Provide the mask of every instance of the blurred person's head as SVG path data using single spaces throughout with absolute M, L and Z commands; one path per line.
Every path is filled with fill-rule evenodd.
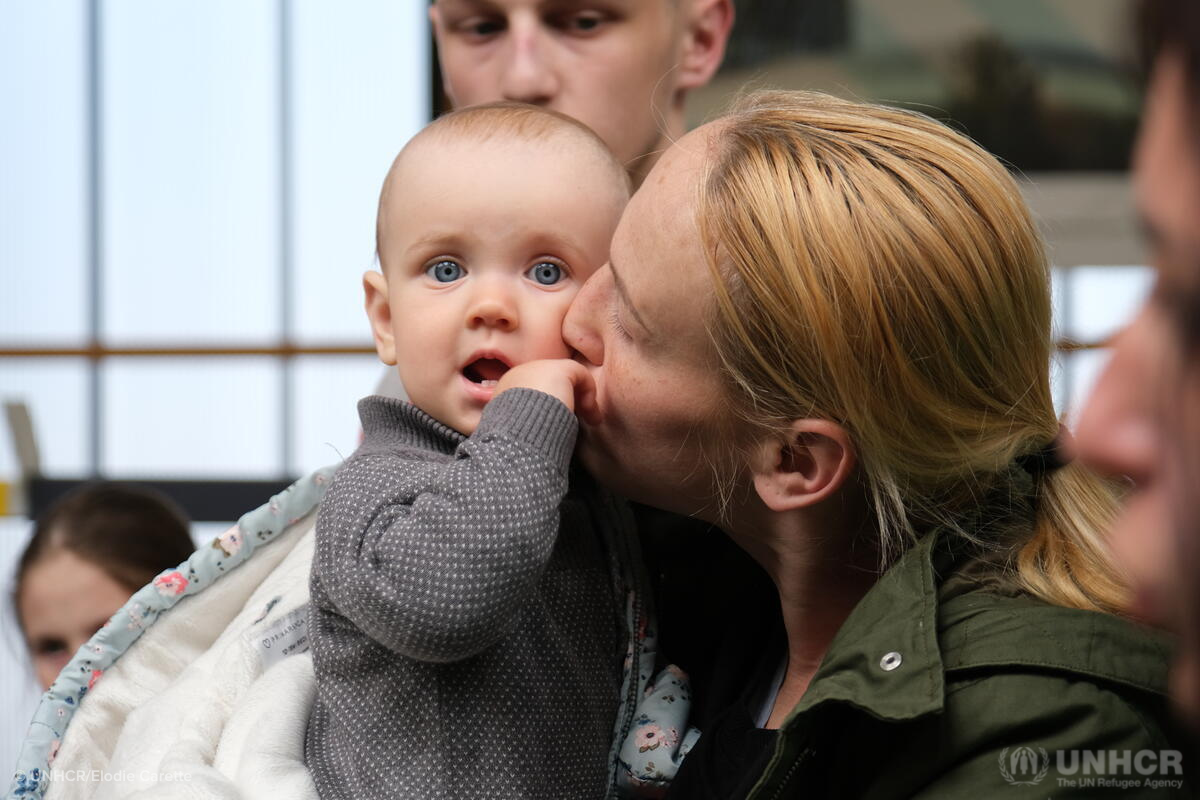
M 614 152 L 638 185 L 659 154 L 684 132 L 684 105 L 687 92 L 706 84 L 720 65 L 733 18 L 732 0 L 435 0 L 430 10 L 446 94 L 455 107 L 505 100 L 544 106 L 572 116 L 592 128 Z
M 466 435 L 474 431 L 501 378 L 510 367 L 537 359 L 568 358 L 571 352 L 562 338 L 562 322 L 571 301 L 589 276 L 607 261 L 610 239 L 629 196 L 630 178 L 602 140 L 584 124 L 564 114 L 526 104 L 498 103 L 460 109 L 439 118 L 414 137 L 396 158 L 381 191 L 377 225 L 377 248 L 381 271 L 364 275 L 366 306 L 381 361 L 394 365 L 412 403 L 440 422 Z
M 1145 0 L 1140 6 L 1143 53 L 1151 78 L 1134 164 L 1136 197 L 1148 239 L 1156 276 L 1154 291 L 1134 321 L 1116 340 L 1112 359 L 1090 398 L 1079 425 L 1078 443 L 1082 457 L 1109 473 L 1127 478 L 1131 486 L 1128 503 L 1113 533 L 1113 547 L 1136 587 L 1134 612 L 1152 621 L 1180 628 L 1184 633 L 1184 658 L 1176 672 L 1177 696 L 1190 711 L 1200 715 L 1200 514 L 1194 500 L 1200 484 L 1200 5 L 1193 0 Z
M 157 574 L 186 560 L 194 549 L 185 517 L 171 501 L 155 491 L 128 485 L 103 483 L 84 486 L 59 500 L 37 520 L 32 537 L 19 561 L 14 580 L 13 605 L 39 684 L 47 689 L 77 650 L 126 602 L 132 593 L 151 581 Z

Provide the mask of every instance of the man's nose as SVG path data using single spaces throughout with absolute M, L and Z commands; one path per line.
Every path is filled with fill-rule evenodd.
M 507 48 L 502 65 L 500 89 L 505 100 L 541 105 L 549 105 L 559 93 L 560 85 L 554 62 L 553 43 L 539 19 L 521 18 L 512 21 L 506 44 Z
M 587 280 L 574 299 L 564 319 L 563 326 L 563 337 L 565 342 L 582 356 L 585 361 L 596 366 L 603 364 L 604 356 L 603 340 L 598 323 L 603 310 L 605 299 L 605 268 L 599 271 Z
M 1144 309 L 1126 329 L 1117 336 L 1110 361 L 1097 381 L 1076 425 L 1074 444 L 1076 454 L 1092 468 L 1107 474 L 1145 481 L 1149 470 L 1160 461 L 1160 445 L 1156 422 L 1159 410 L 1155 404 L 1156 392 L 1163 384 L 1165 375 L 1160 349 L 1156 348 L 1156 329 L 1162 323 L 1151 310 Z

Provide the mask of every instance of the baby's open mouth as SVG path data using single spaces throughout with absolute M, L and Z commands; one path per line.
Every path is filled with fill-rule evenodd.
M 486 387 L 495 386 L 499 380 L 508 370 L 509 366 L 502 361 L 492 358 L 480 358 L 464 367 L 462 373 L 468 380 Z

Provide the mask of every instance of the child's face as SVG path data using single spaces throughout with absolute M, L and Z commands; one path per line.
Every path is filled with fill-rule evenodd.
M 391 190 L 383 210 L 380 243 L 384 274 L 370 273 L 365 277 L 366 303 L 381 360 L 396 367 L 412 402 L 443 423 L 466 434 L 474 430 L 498 380 L 507 368 L 530 360 L 570 356 L 560 331 L 565 313 L 583 282 L 607 260 L 609 242 L 627 196 L 618 171 L 584 137 L 558 133 L 545 140 L 526 142 L 502 134 L 485 141 L 451 136 L 434 136 L 409 148 L 391 178 Z
M 36 679 L 43 689 L 47 689 L 77 650 L 127 601 L 133 592 L 116 581 L 100 567 L 66 549 L 57 549 L 32 564 L 26 573 L 20 588 L 20 621 L 30 652 Z

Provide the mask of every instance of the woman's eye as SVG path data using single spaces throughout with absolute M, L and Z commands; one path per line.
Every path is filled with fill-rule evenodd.
M 621 322 L 618 310 L 614 305 L 609 312 L 609 321 L 610 325 L 617 333 L 621 338 L 628 339 L 633 339 L 626 328 Z
M 450 283 L 455 281 L 462 277 L 463 273 L 462 267 L 454 261 L 444 260 L 431 265 L 425 273 L 439 283 Z
M 559 265 L 552 262 L 541 262 L 531 267 L 527 274 L 531 279 L 541 285 L 553 285 L 559 282 L 565 277 L 562 269 Z

